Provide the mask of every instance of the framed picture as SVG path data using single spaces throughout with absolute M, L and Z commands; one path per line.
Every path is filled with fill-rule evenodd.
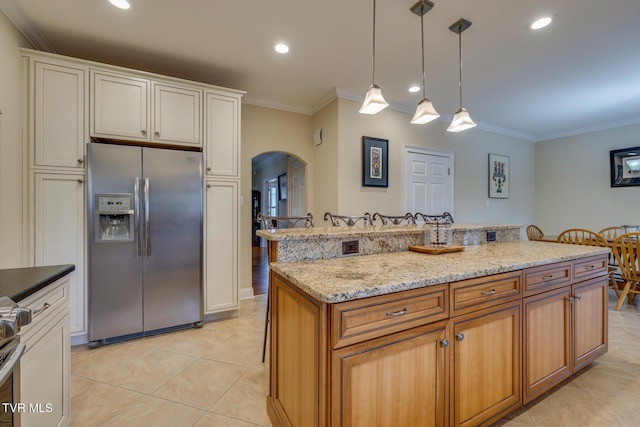
M 489 191 L 489 198 L 510 198 L 510 193 L 509 162 L 509 157 L 495 154 L 489 154 L 489 175 L 488 179 Z
M 388 187 L 388 140 L 373 137 L 363 136 L 362 141 L 363 152 L 362 159 L 362 186 L 381 187 Z
M 278 197 L 279 201 L 286 201 L 287 197 L 287 180 L 286 173 L 285 173 L 278 176 Z
M 610 151 L 610 161 L 611 187 L 640 186 L 640 147 L 633 147 L 629 148 Z

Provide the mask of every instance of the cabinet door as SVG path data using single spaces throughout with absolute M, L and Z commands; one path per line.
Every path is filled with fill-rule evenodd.
M 204 310 L 205 314 L 229 310 L 238 308 L 238 186 L 237 182 L 230 182 L 205 180 L 205 254 L 205 305 Z
M 183 88 L 154 83 L 154 122 L 152 140 L 157 142 L 172 143 L 190 146 L 201 147 L 201 105 L 202 91 Z
M 446 405 L 447 362 L 446 321 L 416 328 L 399 333 L 332 351 L 332 425 L 345 427 L 352 426 L 446 426 Z
M 575 372 L 607 352 L 608 348 L 608 276 L 600 277 L 573 285 L 573 329 L 574 333 L 573 370 Z
M 521 355 L 520 322 L 521 302 L 517 301 L 452 319 L 454 338 L 452 338 L 454 355 L 452 413 L 454 417 L 453 426 L 474 426 L 489 421 L 495 420 L 509 412 L 521 404 Z
M 33 154 L 32 165 L 36 167 L 50 167 L 84 168 L 84 146 L 88 139 L 86 123 L 85 81 L 85 70 L 39 62 L 34 62 L 34 69 L 32 90 L 34 95 L 31 108 L 34 121 L 33 126 Z
M 91 69 L 91 93 L 93 97 L 91 101 L 91 136 L 106 138 L 140 140 L 138 141 L 150 141 L 148 112 L 149 106 L 149 99 L 148 95 L 149 81 L 144 79 L 108 74 Z
M 20 401 L 28 405 L 27 410 L 21 414 L 21 426 L 25 427 L 42 426 L 40 427 L 66 426 L 69 421 L 69 397 L 70 351 L 69 314 L 66 308 L 54 316 L 42 327 L 42 331 L 26 340 L 27 350 L 21 359 L 20 380 Z
M 211 93 L 206 93 L 206 100 L 205 149 L 206 174 L 233 177 L 238 177 L 239 171 L 239 146 L 240 142 L 239 135 L 239 118 L 240 102 L 238 98 Z
M 70 275 L 71 333 L 76 334 L 83 334 L 87 333 L 86 324 L 86 291 L 84 246 L 85 242 L 85 201 L 84 174 L 60 174 L 35 172 L 33 176 L 33 190 L 32 217 L 34 221 L 33 231 L 34 255 L 34 266 L 73 264 L 77 267 Z
M 566 378 L 571 374 L 571 324 L 570 285 L 563 288 L 543 293 L 536 296 L 525 298 L 523 302 L 523 331 L 525 339 L 523 351 L 524 395 L 522 400 L 526 403 Z

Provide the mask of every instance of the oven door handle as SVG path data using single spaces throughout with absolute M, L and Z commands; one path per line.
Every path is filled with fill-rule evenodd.
M 4 361 L 0 369 L 0 384 L 4 384 L 4 383 L 9 377 L 13 372 L 14 369 L 19 362 L 21 357 L 24 352 L 26 347 L 24 343 L 19 343 L 15 349 L 15 350 L 8 359 Z

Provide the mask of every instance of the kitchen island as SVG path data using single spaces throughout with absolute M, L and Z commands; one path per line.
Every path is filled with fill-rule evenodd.
M 495 421 L 554 386 L 607 352 L 607 248 L 516 241 L 468 246 L 462 252 L 430 255 L 405 251 L 309 261 L 272 263 L 270 274 L 270 387 L 266 407 L 273 426 L 350 426 L 401 425 L 406 426 L 485 425 Z

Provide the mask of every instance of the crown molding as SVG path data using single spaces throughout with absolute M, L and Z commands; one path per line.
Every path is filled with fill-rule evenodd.
M 35 26 L 30 23 L 24 15 L 21 9 L 15 0 L 0 0 L 0 11 L 2 11 L 9 20 L 18 30 L 31 44 L 37 50 L 54 53 L 56 52 L 53 48 Z
M 546 141 L 568 137 L 583 134 L 600 131 L 633 125 L 640 124 L 640 116 L 639 116 L 629 118 L 611 122 L 602 123 L 587 127 L 552 134 L 544 135 L 537 139 L 537 141 Z

